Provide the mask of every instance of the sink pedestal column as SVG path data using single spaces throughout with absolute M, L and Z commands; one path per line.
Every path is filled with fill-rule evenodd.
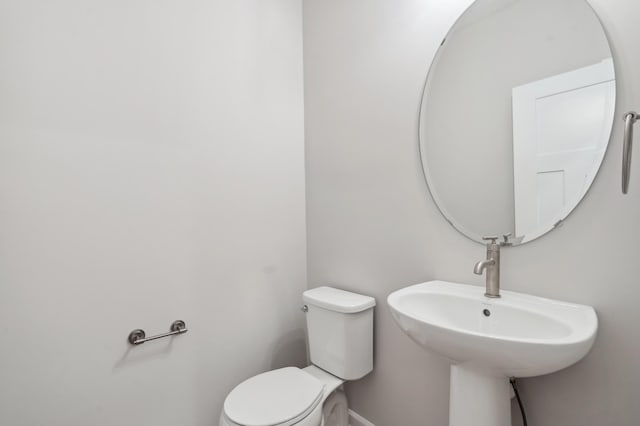
M 511 410 L 509 380 L 505 376 L 474 368 L 464 364 L 451 366 L 449 426 L 511 426 Z

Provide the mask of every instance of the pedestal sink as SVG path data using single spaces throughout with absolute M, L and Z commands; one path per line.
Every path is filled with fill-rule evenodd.
M 402 330 L 419 345 L 446 358 L 452 363 L 450 393 L 450 426 L 511 426 L 509 377 L 528 377 L 552 373 L 572 365 L 585 356 L 593 345 L 598 325 L 594 308 L 502 290 L 501 298 L 491 299 L 484 296 L 484 287 L 438 281 L 432 281 L 398 290 L 387 298 L 394 318 Z

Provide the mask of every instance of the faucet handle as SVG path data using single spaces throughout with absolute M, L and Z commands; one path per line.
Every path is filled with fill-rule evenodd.
M 503 234 L 503 240 L 501 243 L 501 245 L 505 246 L 509 246 L 513 244 L 509 241 L 513 234 L 514 233 L 510 232 L 506 234 Z
M 484 236 L 483 235 L 482 240 L 486 241 L 490 241 L 490 244 L 497 244 L 497 241 L 499 237 L 495 236 Z

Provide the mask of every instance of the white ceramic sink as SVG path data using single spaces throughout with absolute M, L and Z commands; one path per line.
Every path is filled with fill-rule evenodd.
M 495 426 L 510 425 L 508 376 L 525 377 L 551 373 L 570 366 L 585 356 L 593 345 L 598 324 L 594 308 L 502 290 L 500 299 L 492 299 L 484 296 L 484 287 L 437 281 L 432 281 L 398 290 L 387 298 L 393 317 L 404 332 L 421 346 L 452 361 L 450 425 L 482 425 Z M 486 422 L 479 420 L 482 416 L 489 416 Z M 470 406 L 477 405 L 478 410 L 474 411 Z
M 595 338 L 597 327 L 597 318 L 593 308 L 502 290 L 500 299 L 485 298 L 483 287 L 437 281 L 407 287 L 393 293 L 387 299 L 394 317 L 401 329 L 420 345 L 449 359 L 454 363 L 471 363 L 500 372 L 507 376 L 525 377 L 546 374 L 568 367 L 584 357 L 591 347 Z

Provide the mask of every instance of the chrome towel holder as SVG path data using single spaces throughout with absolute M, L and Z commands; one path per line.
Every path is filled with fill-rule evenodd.
M 129 343 L 133 345 L 138 345 L 150 341 L 162 338 L 185 333 L 188 331 L 185 322 L 181 320 L 178 320 L 173 322 L 170 328 L 170 332 L 153 336 L 147 338 L 144 330 L 140 329 L 136 329 L 131 332 L 128 337 Z
M 622 178 L 622 193 L 627 195 L 629 186 L 631 163 L 632 148 L 633 142 L 633 127 L 636 121 L 640 119 L 640 114 L 633 111 L 624 114 L 625 128 L 624 132 L 623 151 Z

